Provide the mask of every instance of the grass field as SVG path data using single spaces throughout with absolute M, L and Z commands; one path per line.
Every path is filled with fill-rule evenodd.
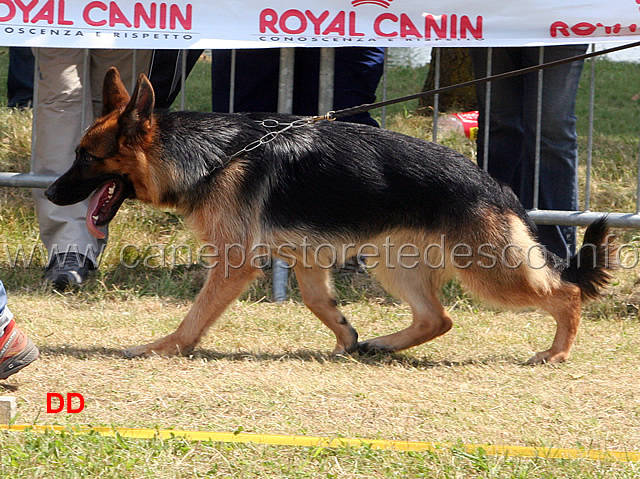
M 146 440 L 32 433 L 0 433 L 0 478 L 144 477 L 423 478 L 635 478 L 640 474 L 640 464 L 584 460 L 549 460 L 467 453 L 459 445 L 464 443 L 640 451 L 640 341 L 638 269 L 624 268 L 601 301 L 588 306 L 571 361 L 557 367 L 525 367 L 526 358 L 550 344 L 554 329 L 552 319 L 538 312 L 500 312 L 483 307 L 452 283 L 443 291 L 443 301 L 456 322 L 452 331 L 435 341 L 400 354 L 372 357 L 332 358 L 333 335 L 300 303 L 295 281 L 291 281 L 291 300 L 281 304 L 271 303 L 269 280 L 258 281 L 215 325 L 191 357 L 126 360 L 120 350 L 172 331 L 186 314 L 206 272 L 187 258 L 182 244 L 195 249 L 198 244 L 177 215 L 127 202 L 111 225 L 109 245 L 95 278 L 81 292 L 55 293 L 41 283 L 44 260 L 28 191 L 6 188 L 0 190 L 0 277 L 9 291 L 11 309 L 42 351 L 42 359 L 1 385 L 0 392 L 18 399 L 17 423 L 138 427 L 441 442 L 452 444 L 435 453 L 381 451 L 370 448 L 325 448 L 226 444 L 210 442 L 191 443 L 179 438 Z M 598 61 L 592 210 L 627 211 L 634 210 L 640 116 L 638 76 L 638 65 Z M 408 308 L 385 295 L 365 274 L 336 276 L 341 307 L 365 339 L 399 329 L 411 319 Z M 0 171 L 28 169 L 30 113 L 0 108 Z M 389 128 L 430 139 L 430 119 L 415 114 L 411 105 L 389 111 Z M 80 414 L 46 414 L 46 393 L 82 393 L 86 406 Z M 201 62 L 189 80 L 188 108 L 208 108 L 208 63 Z M 392 69 L 389 97 L 419 90 L 424 79 L 425 69 Z M 587 89 L 588 68 L 579 95 L 581 148 L 584 153 Z M 638 231 L 618 231 L 630 254 L 638 249 Z M 133 269 L 122 266 L 134 250 L 147 262 Z M 452 138 L 450 145 L 473 157 L 473 144 Z M 6 68 L 6 53 L 0 53 L 0 81 Z

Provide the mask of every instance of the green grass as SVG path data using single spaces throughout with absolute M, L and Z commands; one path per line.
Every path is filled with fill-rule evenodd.
M 92 477 L 118 478 L 172 478 L 239 477 L 332 478 L 423 478 L 427 479 L 448 478 L 571 478 L 634 478 L 640 471 L 637 464 L 569 460 L 526 459 L 502 456 L 488 456 L 481 450 L 472 454 L 456 447 L 432 453 L 400 452 L 374 450 L 368 447 L 352 448 L 322 448 L 226 444 L 210 442 L 192 443 L 179 438 L 167 439 L 137 440 L 101 437 L 97 435 L 75 436 L 67 433 L 59 434 L 49 433 L 43 434 L 25 433 L 20 437 L 11 434 L 2 441 L 3 453 L 0 463 L 0 474 L 5 478 L 49 478 L 54 470 L 56 478 L 65 479 Z
M 54 293 L 40 281 L 45 257 L 38 252 L 32 265 L 11 265 L 19 248 L 39 251 L 38 229 L 28 190 L 0 188 L 0 277 L 9 289 L 11 306 L 21 325 L 42 349 L 41 359 L 0 388 L 0 393 L 18 397 L 18 423 L 84 424 L 312 435 L 475 443 L 640 450 L 637 359 L 640 348 L 638 273 L 634 270 L 621 271 L 603 300 L 588 307 L 572 360 L 563 366 L 530 368 L 521 365 L 531 353 L 549 345 L 553 329 L 550 319 L 533 312 L 496 312 L 478 305 L 453 282 L 446 287 L 442 299 L 456 322 L 452 331 L 438 340 L 398 355 L 368 358 L 334 359 L 327 354 L 334 344 L 331 334 L 301 305 L 294 279 L 291 283 L 291 302 L 272 304 L 269 280 L 258 281 L 215 325 L 191 358 L 154 358 L 132 361 L 121 358 L 120 349 L 170 333 L 185 315 L 206 274 L 182 255 L 177 265 L 161 265 L 156 245 L 197 247 L 197 242 L 177 215 L 128 201 L 111 225 L 109 246 L 96 277 L 80 293 Z M 147 440 L 30 433 L 0 433 L 0 477 L 220 477 L 381 478 L 631 478 L 639 476 L 638 464 L 572 460 L 552 460 L 471 454 L 453 446 L 434 453 L 408 453 L 360 448 L 304 448 L 188 442 L 179 438 Z M 593 210 L 630 212 L 635 204 L 635 181 L 640 127 L 637 77 L 637 65 L 598 61 L 594 147 Z M 367 275 L 335 277 L 341 306 L 364 338 L 384 334 L 406 325 L 409 310 L 385 294 Z M 0 171 L 26 171 L 29 165 L 29 113 L 0 108 Z M 431 119 L 415 114 L 415 104 L 390 107 L 388 127 L 415 136 L 431 139 Z M 188 80 L 187 109 L 209 110 L 210 66 L 204 58 Z M 84 393 L 87 409 L 79 415 L 45 414 L 45 394 L 52 391 Z M 388 98 L 420 91 L 427 69 L 391 68 Z M 589 70 L 587 66 L 577 99 L 582 160 L 584 165 Z M 119 254 L 127 244 L 135 244 L 150 267 L 124 268 Z M 7 52 L 0 49 L 0 106 L 4 100 Z M 473 143 L 454 137 L 447 144 L 473 157 Z M 638 231 L 620 231 L 623 241 L 638 241 Z
M 633 81 L 624 81 L 623 79 L 633 79 L 638 73 L 638 63 L 616 62 L 605 60 L 596 60 L 595 69 L 595 87 L 594 130 L 599 135 L 612 138 L 629 137 L 637 142 L 640 131 L 640 83 Z M 588 125 L 588 111 L 591 77 L 591 67 L 589 61 L 585 65 L 578 93 L 576 111 L 579 133 L 586 136 Z

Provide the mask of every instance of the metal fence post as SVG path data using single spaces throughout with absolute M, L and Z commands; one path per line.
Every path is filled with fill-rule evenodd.
M 434 97 L 433 127 L 432 136 L 432 141 L 437 142 L 438 127 L 439 111 L 439 94 L 435 94 Z M 435 54 L 435 69 L 434 88 L 436 89 L 440 88 L 440 78 L 441 48 L 435 48 L 432 50 Z
M 323 47 L 320 51 L 320 67 L 319 80 L 318 103 L 318 114 L 321 115 L 326 113 L 329 111 L 334 109 L 334 92 L 335 70 L 335 49 L 333 48 Z
M 591 187 L 591 178 L 593 154 L 593 135 L 594 113 L 595 91 L 595 57 L 590 60 L 590 86 L 589 103 L 588 124 L 587 155 L 586 174 L 585 197 L 584 211 L 590 211 Z M 595 44 L 591 44 L 591 49 L 593 53 L 595 50 Z
M 295 57 L 295 49 L 291 48 L 282 48 L 280 51 L 280 65 L 279 80 L 278 103 L 278 112 L 283 113 L 291 113 L 293 108 L 293 88 Z M 273 297 L 275 302 L 281 302 L 286 300 L 287 296 L 288 271 L 289 267 L 285 261 L 278 258 L 273 258 L 272 269 Z
M 533 210 L 537 210 L 539 205 L 539 189 L 540 177 L 541 143 L 542 112 L 543 84 L 543 70 L 539 69 L 538 72 L 538 86 L 537 93 L 536 116 L 536 131 L 534 165 L 534 176 L 533 180 L 534 184 L 533 195 Z M 539 64 L 544 63 L 544 47 L 539 47 Z
M 483 170 L 488 171 L 489 156 L 490 126 L 491 98 L 491 92 L 492 82 L 487 82 L 485 89 L 485 101 L 484 124 L 483 141 L 484 139 L 483 152 Z M 487 50 L 486 76 L 488 77 L 492 75 L 492 60 L 493 50 L 491 46 Z

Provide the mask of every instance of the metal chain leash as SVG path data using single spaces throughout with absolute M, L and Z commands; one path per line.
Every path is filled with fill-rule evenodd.
M 640 41 L 596 52 L 588 53 L 528 67 L 452 85 L 389 100 L 368 104 L 364 104 L 336 111 L 330 111 L 323 115 L 314 116 L 295 120 L 291 122 L 281 122 L 275 119 L 256 120 L 267 130 L 285 126 L 281 129 L 276 131 L 270 131 L 257 140 L 250 143 L 241 150 L 228 157 L 226 161 L 230 161 L 239 156 L 255 149 L 274 140 L 281 134 L 290 129 L 308 125 L 323 120 L 332 121 L 337 119 L 389 105 L 423 97 L 431 96 L 437 94 L 464 87 L 493 81 L 549 68 L 563 64 L 594 57 L 634 47 L 640 46 Z
M 229 161 L 245 153 L 249 152 L 275 140 L 278 136 L 287 131 L 294 128 L 298 128 L 324 119 L 331 120 L 330 115 L 334 112 L 329 112 L 327 115 L 302 118 L 289 122 L 281 122 L 275 119 L 256 120 L 262 127 L 270 131 L 257 140 L 250 143 L 242 149 L 227 158 Z M 275 128 L 281 127 L 284 126 L 283 128 L 274 131 Z
M 506 78 L 545 69 L 575 61 L 582 60 L 639 46 L 640 42 L 636 42 L 599 51 L 570 57 L 503 73 L 480 78 L 466 82 L 438 88 L 433 90 L 418 93 L 380 102 L 360 105 L 335 111 L 330 111 L 323 115 L 313 116 L 296 120 L 292 122 L 280 122 L 274 119 L 268 119 L 257 121 L 266 129 L 273 129 L 285 125 L 282 129 L 275 131 L 270 131 L 259 139 L 252 142 L 241 150 L 228 157 L 228 161 L 253 150 L 276 139 L 279 135 L 290 129 L 315 123 L 322 120 L 331 121 L 385 106 L 446 92 L 456 89 Z
M 330 112 L 325 115 L 313 118 L 333 120 L 365 112 L 377 108 L 394 104 L 447 92 L 458 89 L 525 74 L 534 72 L 577 61 L 583 60 L 640 46 L 640 41 L 627 44 L 603 50 L 569 57 L 502 73 L 439 88 L 379 102 L 360 105 Z

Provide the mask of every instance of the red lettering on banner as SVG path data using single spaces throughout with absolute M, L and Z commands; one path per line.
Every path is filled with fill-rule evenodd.
M 50 24 L 53 24 L 55 20 L 54 16 L 54 8 L 55 4 L 53 0 L 48 0 L 45 4 L 39 11 L 31 20 L 32 23 L 36 23 L 40 21 L 45 21 Z M 16 0 L 17 4 L 20 0 Z M 27 16 L 26 11 L 24 16 Z M 37 3 L 37 0 L 34 1 Z
M 356 32 L 356 12 L 350 12 L 349 15 L 349 35 L 352 36 L 365 36 L 365 34 L 360 32 Z
M 585 36 L 590 35 L 596 30 L 596 26 L 587 22 L 581 22 L 571 27 L 571 31 L 575 34 L 581 36 Z
M 105 26 L 108 21 L 104 19 L 100 20 L 93 20 L 90 16 L 90 11 L 96 9 L 101 10 L 107 12 L 108 8 L 103 2 L 97 1 L 93 1 L 86 5 L 83 11 L 83 19 L 88 25 L 95 26 Z
M 576 36 L 582 37 L 598 35 L 598 29 L 603 28 L 606 35 L 619 35 L 625 27 L 631 33 L 635 33 L 638 28 L 638 24 L 631 24 L 626 27 L 619 23 L 612 25 L 604 25 L 601 23 L 594 24 L 586 21 L 576 23 L 575 25 L 571 26 L 562 21 L 555 21 L 550 26 L 550 33 L 551 37 L 555 38 L 559 36 L 565 37 Z
M 160 6 L 160 20 L 159 25 L 160 29 L 166 29 L 166 27 L 167 5 L 165 3 L 161 3 Z
M 25 23 L 29 22 L 29 13 L 38 5 L 38 0 L 33 0 L 30 2 L 25 4 L 20 0 L 15 0 L 15 4 L 23 13 L 23 22 Z
M 443 39 L 447 37 L 447 15 L 443 14 L 436 17 L 428 13 L 425 17 L 425 37 L 430 39 L 432 30 L 436 35 L 437 38 Z M 440 23 L 438 26 L 437 19 L 438 18 L 440 19 Z
M 479 39 L 483 38 L 483 16 L 478 16 L 474 21 L 466 15 L 439 15 L 425 14 L 424 25 L 415 23 L 408 13 L 395 14 L 388 12 L 379 15 L 375 18 L 372 27 L 376 36 L 387 38 L 393 38 L 398 37 L 410 40 L 414 38 L 419 39 L 423 38 L 431 39 L 434 34 L 436 39 L 466 39 L 470 38 Z M 308 10 L 302 11 L 295 9 L 290 9 L 280 14 L 275 9 L 267 8 L 261 11 L 259 17 L 259 29 L 261 33 L 286 34 L 303 34 L 313 30 L 313 35 L 362 37 L 367 35 L 356 28 L 357 16 L 356 11 L 340 11 L 333 15 L 327 9 L 318 14 Z
M 276 24 L 278 19 L 278 15 L 276 11 L 272 9 L 265 9 L 260 12 L 259 22 L 260 32 L 262 33 L 266 33 L 267 28 L 273 33 L 279 33 L 276 28 Z
M 71 25 L 74 23 L 65 19 L 65 4 L 64 0 L 58 0 L 57 17 L 56 19 L 56 0 L 48 0 L 35 16 L 31 19 L 31 23 L 36 23 L 41 21 L 45 21 L 49 24 L 67 25 Z M 24 22 L 27 22 L 29 13 L 37 3 L 38 0 L 34 0 L 27 5 L 21 3 L 20 0 L 15 0 L 17 5 L 24 12 Z
M 550 35 L 555 38 L 560 34 L 561 35 L 566 37 L 570 36 L 569 27 L 565 22 L 559 21 L 555 21 L 557 22 L 553 22 L 550 28 Z
M 483 16 L 477 16 L 475 28 L 472 24 L 468 16 L 464 15 L 460 19 L 460 38 L 467 39 L 467 33 L 471 33 L 471 36 L 476 39 L 482 38 L 483 24 Z
M 346 16 L 344 11 L 340 11 L 331 22 L 328 26 L 323 32 L 323 35 L 329 35 L 333 33 L 343 36 L 345 35 L 346 28 L 345 21 L 345 16 Z
M 147 7 L 138 1 L 133 5 L 132 10 L 122 10 L 123 6 L 129 8 L 129 4 L 124 5 L 114 1 L 106 2 L 98 0 L 94 0 L 87 3 L 82 10 L 82 19 L 88 26 L 99 27 L 108 25 L 112 27 L 121 26 L 127 28 L 145 26 L 149 28 L 168 28 L 174 30 L 180 27 L 186 30 L 192 30 L 193 9 L 192 4 L 183 5 L 151 2 Z M 14 20 L 19 13 L 23 23 L 44 23 L 63 26 L 74 25 L 74 21 L 66 19 L 66 0 L 0 0 L 0 22 L 6 22 Z
M 290 34 L 298 34 L 302 33 L 306 30 L 307 26 L 307 19 L 302 11 L 291 9 L 286 11 L 281 15 L 279 23 L 280 29 L 284 32 Z M 299 24 L 297 28 L 291 28 L 287 22 L 291 18 L 295 18 Z
M 152 2 L 149 6 L 150 10 L 148 14 L 144 7 L 141 3 L 136 3 L 134 7 L 134 27 L 138 29 L 141 25 L 141 21 L 143 21 L 147 27 L 152 29 L 156 27 L 156 18 L 157 4 Z
M 186 8 L 185 15 L 183 16 L 178 5 L 172 4 L 170 7 L 170 29 L 175 31 L 178 21 L 185 30 L 191 30 L 192 26 L 192 5 L 187 3 Z
M 305 13 L 306 16 L 313 25 L 314 27 L 314 34 L 319 35 L 321 34 L 321 24 L 326 20 L 329 15 L 329 11 L 326 10 L 322 12 L 319 17 L 316 17 L 310 10 L 306 10 Z M 264 32 L 261 28 L 261 32 L 264 33 Z
M 374 32 L 378 35 L 382 37 L 394 37 L 399 34 L 396 32 L 387 33 L 382 31 L 381 27 L 381 23 L 386 20 L 389 20 L 395 23 L 398 21 L 398 17 L 391 13 L 385 13 L 380 15 L 375 19 L 374 24 Z
M 622 26 L 621 24 L 616 24 L 616 25 L 605 27 L 605 31 L 607 34 L 614 33 L 612 34 L 617 34 L 621 32 Z
M 73 21 L 67 20 L 65 18 L 65 1 L 63 0 L 59 0 L 58 11 L 58 24 L 61 25 L 73 25 L 74 23 Z
M 408 36 L 413 36 L 418 38 L 422 38 L 422 36 L 414 24 L 411 20 L 409 16 L 403 13 L 400 17 L 400 36 L 404 38 Z
M 110 2 L 109 11 L 109 26 L 113 27 L 119 24 L 121 24 L 129 28 L 133 27 L 132 26 L 131 22 L 128 20 L 122 11 L 118 6 L 116 2 Z
M 13 19 L 16 13 L 16 8 L 14 4 L 14 3 L 9 0 L 0 0 L 0 5 L 4 5 L 8 7 L 8 11 L 7 15 L 3 16 L 0 17 L 0 22 L 3 22 L 8 21 Z

